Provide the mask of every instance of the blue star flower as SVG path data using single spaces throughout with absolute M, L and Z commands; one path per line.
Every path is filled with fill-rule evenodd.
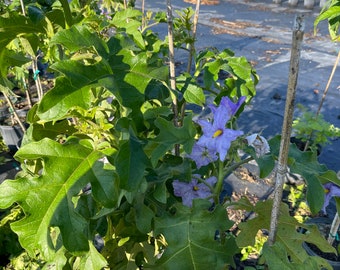
M 223 97 L 219 106 L 217 107 L 212 105 L 210 107 L 213 113 L 213 121 L 211 122 L 204 120 L 198 120 L 198 123 L 202 126 L 203 134 L 198 141 L 197 144 L 202 147 L 206 147 L 209 151 L 213 152 L 216 151 L 219 155 L 220 160 L 223 161 L 225 158 L 232 142 L 240 136 L 243 135 L 243 131 L 234 130 L 226 128 L 226 124 L 237 111 L 244 101 L 246 97 L 241 97 L 239 101 L 235 104 L 228 99 L 227 97 Z
M 205 180 L 205 183 L 199 183 L 197 179 L 195 178 L 190 182 L 189 183 L 181 182 L 177 180 L 173 181 L 173 185 L 174 191 L 175 196 L 181 197 L 183 205 L 190 207 L 192 207 L 192 203 L 193 199 L 201 198 L 204 199 L 209 197 L 213 194 L 211 188 L 217 181 L 216 177 L 213 176 Z M 212 198 L 208 199 L 212 202 L 214 202 Z M 198 175 L 196 175 L 196 177 L 201 177 Z
M 236 104 L 231 101 L 228 97 L 222 97 L 219 107 L 222 106 L 224 106 L 228 111 L 228 115 L 229 113 L 230 117 L 234 115 L 239 109 L 243 103 L 246 99 L 246 97 L 245 96 L 241 96 L 238 100 Z M 214 104 L 208 106 L 212 111 L 214 114 L 218 107 L 217 108 Z
M 217 153 L 214 151 L 210 151 L 206 148 L 208 147 L 201 146 L 196 143 L 195 143 L 192 149 L 192 151 L 190 155 L 188 157 L 195 161 L 196 165 L 198 169 L 202 167 L 203 166 L 207 165 L 212 162 L 216 161 L 218 158 Z

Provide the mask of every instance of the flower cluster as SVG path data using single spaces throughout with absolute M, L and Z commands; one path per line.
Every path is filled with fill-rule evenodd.
M 210 121 L 201 119 L 197 122 L 202 128 L 203 134 L 194 145 L 191 154 L 188 156 L 195 162 L 198 169 L 218 160 L 224 161 L 228 152 L 232 141 L 236 140 L 239 136 L 244 135 L 242 131 L 235 130 L 227 128 L 227 124 L 232 118 L 246 99 L 246 97 L 241 97 L 235 105 L 228 97 L 223 97 L 220 102 L 219 106 L 211 105 L 208 106 L 213 114 L 213 119 Z M 174 191 L 175 196 L 182 197 L 183 204 L 190 207 L 192 206 L 192 200 L 196 198 L 206 198 L 211 197 L 213 187 L 217 181 L 217 178 L 213 176 L 207 179 L 202 183 L 198 183 L 199 176 L 196 175 L 192 181 L 188 183 L 180 182 L 176 179 L 173 183 Z
M 242 131 L 230 129 L 226 127 L 229 120 L 233 117 L 247 97 L 241 97 L 235 105 L 228 97 L 223 97 L 219 106 L 211 105 L 208 106 L 211 110 L 213 114 L 213 121 L 203 120 L 198 120 L 198 124 L 202 127 L 203 134 L 196 143 L 193 148 L 190 158 L 194 160 L 198 168 L 217 160 L 218 158 L 222 161 L 224 161 L 232 141 L 243 135 Z
M 245 97 L 241 97 L 237 103 L 233 103 L 228 97 L 223 97 L 220 102 L 219 106 L 212 105 L 208 106 L 214 115 L 210 121 L 201 119 L 197 121 L 202 128 L 203 134 L 194 145 L 191 153 L 188 157 L 195 162 L 197 169 L 219 160 L 223 162 L 225 160 L 231 145 L 232 141 L 243 135 L 243 131 L 235 130 L 228 128 L 227 124 L 237 112 L 245 100 Z M 192 206 L 192 200 L 196 198 L 208 198 L 217 197 L 221 187 L 221 182 L 219 187 L 214 190 L 217 194 L 213 194 L 213 190 L 214 186 L 217 182 L 217 178 L 214 176 L 209 178 L 204 181 L 199 175 L 194 175 L 194 179 L 190 183 L 181 182 L 177 180 L 173 181 L 174 192 L 175 196 L 182 197 L 183 204 L 190 207 Z M 270 150 L 267 140 L 258 134 L 254 134 L 247 137 L 246 138 L 248 145 L 254 147 L 257 158 L 269 152 Z M 219 181 L 223 181 L 225 175 L 218 175 Z M 226 166 L 220 164 L 216 166 Z M 219 173 L 223 172 L 223 168 Z

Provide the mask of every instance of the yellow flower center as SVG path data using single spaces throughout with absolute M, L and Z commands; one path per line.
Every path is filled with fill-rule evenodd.
M 219 129 L 218 130 L 217 129 L 213 135 L 213 138 L 215 138 L 221 135 L 222 133 L 223 135 L 223 130 Z
M 193 189 L 194 191 L 198 191 L 199 189 L 199 187 L 198 186 L 194 186 Z
M 325 194 L 327 194 L 331 191 L 328 189 L 326 189 L 324 190 Z

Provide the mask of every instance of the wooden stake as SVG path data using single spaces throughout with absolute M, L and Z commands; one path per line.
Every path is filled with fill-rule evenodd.
M 280 206 L 282 198 L 283 187 L 286 175 L 288 155 L 292 126 L 296 88 L 298 76 L 301 48 L 301 44 L 303 39 L 304 29 L 303 15 L 298 15 L 295 19 L 292 41 L 292 45 L 290 62 L 288 83 L 286 100 L 285 111 L 282 130 L 282 135 L 280 145 L 280 150 L 276 175 L 276 180 L 274 193 L 273 206 L 271 216 L 270 230 L 268 240 L 268 245 L 274 245 L 278 223 Z
M 169 52 L 169 56 L 170 78 L 170 86 L 171 90 L 175 92 L 176 90 L 176 85 L 175 64 L 174 50 L 173 31 L 173 18 L 171 0 L 167 0 L 167 18 L 168 32 Z M 179 125 L 179 117 L 178 102 L 177 98 L 173 93 L 172 95 L 172 104 L 174 116 L 174 124 L 177 128 Z M 179 156 L 180 150 L 179 146 L 177 143 L 175 146 L 175 155 Z

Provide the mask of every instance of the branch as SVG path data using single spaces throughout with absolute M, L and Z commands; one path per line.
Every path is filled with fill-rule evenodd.
M 171 0 L 167 0 L 167 16 L 168 32 L 169 52 L 169 56 L 170 78 L 170 85 L 171 91 L 175 92 L 176 88 L 176 83 L 175 66 L 174 51 L 173 30 L 173 22 L 172 9 Z M 174 116 L 174 123 L 175 127 L 179 127 L 179 121 L 178 116 L 179 118 L 178 107 L 178 102 L 177 97 L 173 94 L 172 103 L 173 110 Z M 175 154 L 179 156 L 179 146 L 177 143 L 175 146 Z

